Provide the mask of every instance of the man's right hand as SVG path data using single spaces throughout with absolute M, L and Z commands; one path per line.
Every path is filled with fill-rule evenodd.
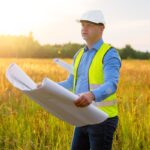
M 37 88 L 39 88 L 43 85 L 41 83 L 37 83 Z

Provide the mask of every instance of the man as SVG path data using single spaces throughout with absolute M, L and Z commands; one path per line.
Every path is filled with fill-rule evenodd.
M 112 146 L 113 136 L 117 126 L 118 120 L 118 116 L 116 100 L 116 94 L 117 86 L 119 78 L 119 73 L 121 65 L 121 61 L 119 56 L 116 50 L 108 44 L 104 43 L 102 37 L 105 26 L 105 21 L 102 12 L 99 10 L 93 10 L 87 12 L 82 15 L 79 21 L 81 24 L 81 33 L 83 38 L 86 42 L 86 47 L 82 48 L 75 54 L 74 59 L 74 75 L 69 75 L 68 79 L 62 82 L 59 82 L 60 85 L 68 89 L 72 89 L 75 93 L 79 95 L 78 99 L 73 102 L 78 107 L 86 107 L 94 101 L 96 102 L 98 108 L 102 110 L 108 114 L 109 118 L 105 121 L 101 123 L 92 125 L 88 125 L 81 127 L 75 127 L 71 150 L 76 150 L 110 150 Z

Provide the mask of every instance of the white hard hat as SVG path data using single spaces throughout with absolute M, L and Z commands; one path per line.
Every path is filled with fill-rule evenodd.
M 76 20 L 80 22 L 81 21 L 87 21 L 92 22 L 97 24 L 101 23 L 105 25 L 106 24 L 105 21 L 103 14 L 100 10 L 90 10 L 92 11 L 88 11 L 83 14 L 80 18 L 79 20 Z

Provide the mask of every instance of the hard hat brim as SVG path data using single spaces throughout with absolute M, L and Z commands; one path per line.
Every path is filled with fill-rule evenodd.
M 76 22 L 81 23 L 83 21 L 87 22 L 98 25 L 101 24 L 103 24 L 105 27 L 105 24 L 101 22 L 95 22 L 88 20 L 84 19 L 86 20 L 78 20 L 80 19 L 76 20 Z

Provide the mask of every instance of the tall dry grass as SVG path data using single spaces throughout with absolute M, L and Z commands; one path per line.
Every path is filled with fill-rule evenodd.
M 69 150 L 71 143 L 73 131 L 73 127 L 66 123 L 56 118 L 49 114 L 43 109 L 19 91 L 11 86 L 8 82 L 5 77 L 5 73 L 6 69 L 10 63 L 15 62 L 36 82 L 40 82 L 45 76 L 55 81 L 59 81 L 67 79 L 68 74 L 67 72 L 52 62 L 52 60 L 44 59 L 0 59 L 0 149 L 3 150 Z M 119 86 L 117 93 L 118 97 L 119 119 L 119 124 L 116 132 L 114 137 L 113 148 L 115 150 L 146 150 L 150 149 L 150 61 L 128 60 L 122 62 L 121 75 Z M 72 59 L 64 59 L 69 63 L 71 63 Z

